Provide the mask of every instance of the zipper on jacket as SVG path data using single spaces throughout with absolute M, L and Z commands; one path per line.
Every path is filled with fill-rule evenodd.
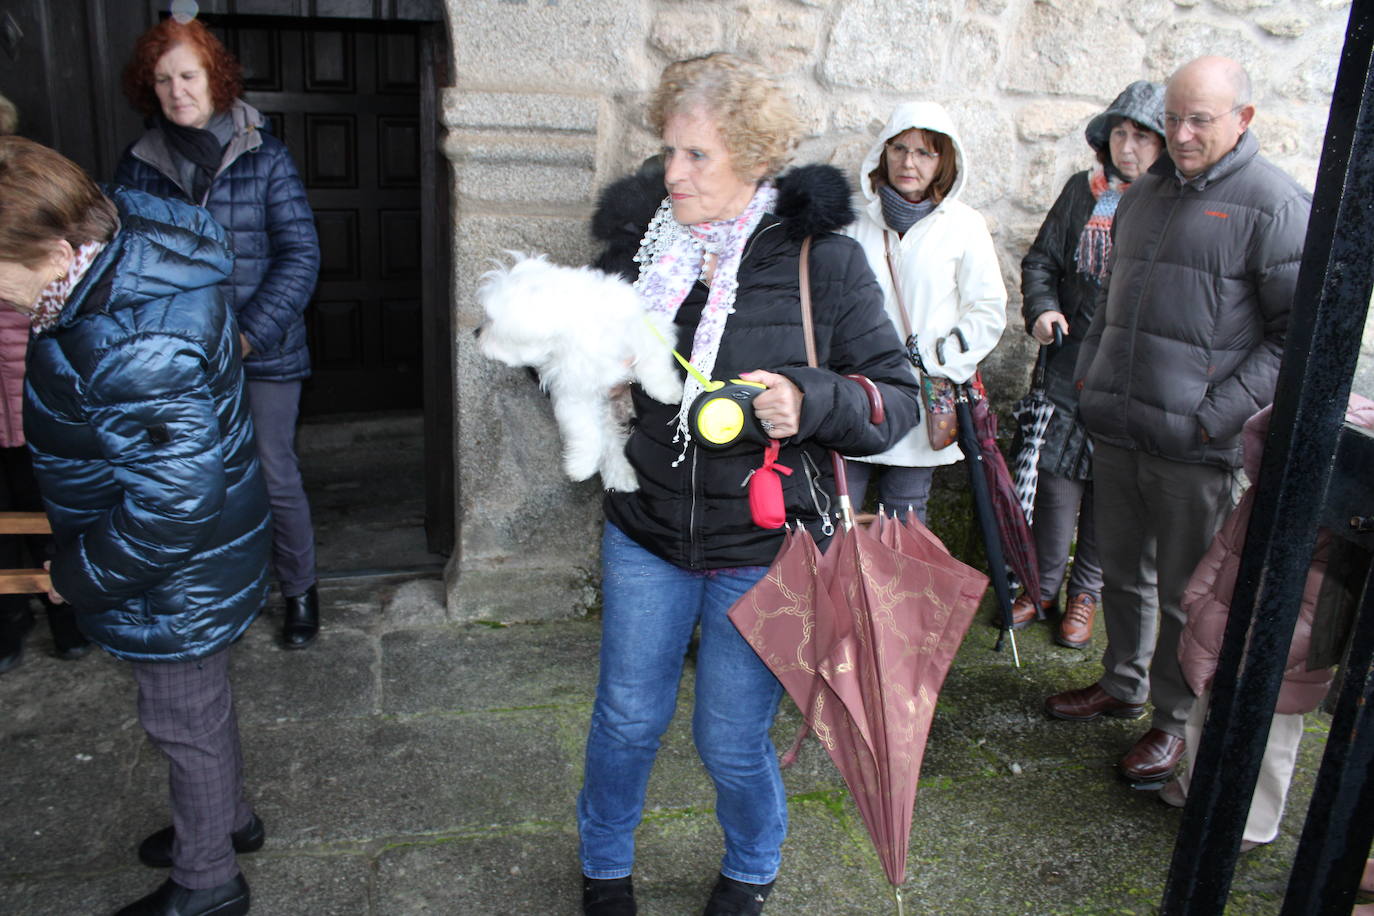
M 697 474 L 697 466 L 698 450 L 693 442 L 688 446 L 691 451 L 691 471 L 689 477 L 690 492 L 689 507 L 688 550 L 689 567 L 694 568 L 700 567 L 703 552 L 697 538 L 697 497 L 698 493 Z
M 691 471 L 689 477 L 690 496 L 689 501 L 688 548 L 687 552 L 690 566 L 699 569 L 704 560 L 704 546 L 700 543 L 697 532 L 698 506 L 698 482 L 697 478 L 699 450 L 694 443 L 689 443 L 691 454 Z M 781 219 L 759 228 L 755 231 L 740 258 L 741 266 L 748 257 L 759 238 L 767 232 L 781 225 Z

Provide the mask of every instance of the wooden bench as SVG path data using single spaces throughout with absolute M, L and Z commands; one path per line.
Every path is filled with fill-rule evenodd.
M 50 587 L 50 578 L 45 569 L 0 569 L 0 594 L 46 594 Z M 44 512 L 0 512 L 0 534 L 23 535 L 51 534 L 51 528 Z

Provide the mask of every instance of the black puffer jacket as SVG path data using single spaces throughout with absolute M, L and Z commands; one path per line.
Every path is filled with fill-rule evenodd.
M 1022 315 L 1028 335 L 1039 317 L 1047 311 L 1061 311 L 1070 329 L 1061 347 L 1051 347 L 1046 357 L 1045 390 L 1055 409 L 1048 424 L 1038 463 L 1041 472 L 1074 480 L 1089 479 L 1091 450 L 1085 430 L 1077 418 L 1078 394 L 1074 372 L 1078 352 L 1091 323 L 1099 287 L 1078 271 L 1075 259 L 1079 238 L 1096 202 L 1089 187 L 1089 170 L 1071 176 L 1048 214 L 1035 241 L 1021 262 Z
M 719 347 L 713 378 L 728 379 L 757 368 L 777 372 L 790 378 L 804 393 L 799 434 L 783 444 L 779 462 L 795 472 L 782 480 L 789 519 L 802 519 L 820 540 L 821 515 L 811 494 L 811 477 L 834 506 L 829 449 L 855 455 L 879 454 L 916 424 L 918 392 L 895 331 L 883 310 L 882 293 L 857 242 L 831 233 L 852 220 L 849 185 L 840 171 L 824 165 L 797 169 L 779 180 L 778 214 L 767 214 L 746 247 L 740 266 L 736 300 Z M 762 459 L 762 448 L 752 444 L 717 453 L 689 445 L 684 460 L 674 467 L 683 446 L 673 442 L 679 405 L 660 404 L 633 388 L 636 418 L 626 450 L 642 488 L 634 493 L 608 493 L 605 505 L 607 518 L 648 550 L 680 567 L 698 569 L 770 564 L 781 545 L 782 530 L 764 530 L 752 522 L 744 481 Z M 633 176 L 607 188 L 594 226 L 610 245 L 600 264 L 625 268 L 655 207 L 663 186 Z M 819 369 L 808 368 L 800 313 L 798 273 L 801 242 L 813 234 L 810 275 Z M 679 353 L 690 354 L 693 333 L 706 300 L 707 288 L 698 282 L 676 314 Z M 878 384 L 885 401 L 886 420 L 872 425 L 864 390 L 846 374 L 862 374 Z M 627 230 L 615 213 L 644 215 L 638 230 Z

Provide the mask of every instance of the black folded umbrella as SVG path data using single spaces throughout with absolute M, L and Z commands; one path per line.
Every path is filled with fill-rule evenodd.
M 975 515 L 988 561 L 988 572 L 1001 614 L 1002 626 L 996 648 L 1000 652 L 1004 639 L 1009 637 L 1015 666 L 1019 668 L 1019 656 L 1012 627 L 1012 598 L 1006 563 L 1002 547 L 1002 533 L 998 522 L 987 471 L 988 459 L 981 444 L 977 426 L 974 419 L 969 387 L 968 383 L 958 383 L 955 388 L 955 407 L 958 442 L 968 466 Z

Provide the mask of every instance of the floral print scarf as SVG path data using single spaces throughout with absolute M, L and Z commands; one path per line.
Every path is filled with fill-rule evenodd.
M 649 226 L 634 260 L 640 265 L 640 274 L 634 285 L 646 310 L 673 318 L 693 285 L 700 276 L 708 253 L 715 257 L 715 267 L 706 304 L 694 334 L 690 361 L 702 375 L 710 379 L 727 319 L 732 312 L 738 287 L 737 271 L 747 242 L 765 214 L 772 209 L 778 194 L 771 182 L 762 182 L 744 211 L 734 219 L 683 226 L 673 218 L 670 198 L 664 199 Z M 683 450 L 674 463 L 682 462 L 688 444 L 687 420 L 693 401 L 704 388 L 690 372 L 685 381 L 674 442 L 681 442 Z
M 106 242 L 92 241 L 83 244 L 76 250 L 74 258 L 66 272 L 43 289 L 33 310 L 30 314 L 32 333 L 36 335 L 55 326 L 71 293 L 84 277 L 97 256 L 106 246 Z

